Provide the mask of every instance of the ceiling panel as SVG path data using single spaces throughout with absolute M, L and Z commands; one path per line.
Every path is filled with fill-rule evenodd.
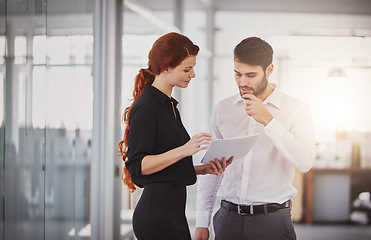
M 251 11 L 274 12 L 284 12 L 307 13 L 323 13 L 346 14 L 371 14 L 371 0 L 182 0 L 188 9 L 204 9 L 208 7 L 212 7 L 216 10 L 223 11 Z M 173 8 L 174 4 L 177 0 L 136 0 L 151 9 L 156 10 L 169 10 Z

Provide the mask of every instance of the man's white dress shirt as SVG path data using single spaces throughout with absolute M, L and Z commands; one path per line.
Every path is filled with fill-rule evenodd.
M 267 203 L 283 203 L 296 195 L 297 191 L 292 185 L 296 167 L 300 172 L 306 172 L 310 170 L 313 164 L 315 156 L 315 140 L 312 119 L 308 106 L 302 102 L 275 89 L 263 102 L 270 113 L 274 118 L 265 127 L 246 114 L 244 101 L 239 94 L 234 95 L 219 102 L 214 110 L 211 120 L 211 133 L 214 139 L 221 139 L 258 134 L 258 138 L 252 149 L 244 159 L 235 159 L 222 175 L 207 175 L 199 176 L 197 190 L 197 208 L 196 227 L 208 227 L 209 225 L 216 197 L 238 204 L 255 205 Z

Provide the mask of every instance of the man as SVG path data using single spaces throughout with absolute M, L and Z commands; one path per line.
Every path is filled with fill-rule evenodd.
M 211 132 L 214 139 L 219 139 L 258 134 L 258 138 L 252 149 L 244 159 L 236 159 L 222 175 L 216 176 L 201 176 L 198 182 L 196 227 L 195 240 L 204 240 L 209 238 L 209 226 L 214 204 L 216 198 L 221 199 L 216 203 L 221 206 L 213 218 L 213 222 L 216 240 L 262 239 L 266 240 L 297 239 L 291 218 L 291 198 L 295 196 L 297 191 L 292 184 L 296 168 L 302 172 L 306 172 L 310 170 L 313 164 L 315 155 L 315 142 L 313 126 L 309 109 L 304 103 L 280 92 L 275 85 L 268 81 L 274 67 L 272 63 L 273 55 L 273 49 L 268 43 L 258 37 L 250 37 L 241 41 L 234 49 L 234 65 L 235 79 L 240 93 L 223 100 L 216 106 L 211 121 Z

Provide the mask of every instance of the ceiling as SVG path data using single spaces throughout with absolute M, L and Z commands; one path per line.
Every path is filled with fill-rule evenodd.
M 252 11 L 275 12 L 284 12 L 307 13 L 353 14 L 358 14 L 371 15 L 371 0 L 155 0 L 136 0 L 151 9 L 156 10 L 164 10 L 172 8 L 174 6 L 174 2 L 183 2 L 187 8 L 196 9 L 202 9 L 211 7 L 218 11 Z
M 172 10 L 177 3 L 182 3 L 188 9 L 203 9 L 212 8 L 218 11 L 251 11 L 274 12 L 316 13 L 345 14 L 356 14 L 371 15 L 371 0 L 121 0 L 124 1 L 131 1 L 140 3 L 150 9 L 155 10 Z M 61 14 L 69 12 L 80 13 L 90 13 L 94 8 L 95 0 L 65 0 L 61 1 L 55 0 L 47 0 L 48 14 Z M 46 7 L 44 0 L 15 0 L 7 5 L 5 1 L 0 0 L 0 15 L 4 14 L 4 9 L 7 9 L 7 14 L 11 13 L 26 14 L 30 12 L 43 13 Z
M 152 11 L 173 11 L 180 6 L 186 10 L 193 10 L 197 9 L 202 10 L 213 9 L 216 11 L 262 12 L 283 13 L 319 13 L 335 15 L 341 13 L 342 19 L 339 18 L 339 22 L 345 21 L 343 18 L 348 16 L 367 17 L 371 17 L 371 0 L 121 0 L 125 2 L 132 2 L 142 6 L 145 10 Z M 63 28 L 63 26 L 75 26 L 78 30 L 72 29 L 73 32 L 79 31 L 83 33 L 92 31 L 91 24 L 96 0 L 46 0 L 47 4 L 48 19 L 49 34 L 67 34 L 70 29 Z M 20 25 L 20 29 L 28 24 L 27 16 L 34 14 L 45 14 L 46 10 L 45 0 L 14 0 L 7 4 L 6 1 L 0 0 L 0 19 L 4 19 L 4 16 L 9 18 L 13 15 L 15 19 L 14 24 Z M 357 35 L 370 36 L 371 24 L 367 20 L 363 23 L 362 30 L 367 32 Z M 0 21 L 0 33 L 5 32 L 5 21 Z M 326 28 L 320 34 L 334 34 Z M 315 33 L 309 35 L 318 35 L 318 29 L 314 29 Z M 350 35 L 347 33 L 345 34 L 341 32 L 340 35 Z M 41 23 L 45 19 L 39 18 Z M 346 26 L 344 31 L 349 31 Z M 303 34 L 308 36 L 308 31 Z M 41 24 L 41 27 L 45 26 Z

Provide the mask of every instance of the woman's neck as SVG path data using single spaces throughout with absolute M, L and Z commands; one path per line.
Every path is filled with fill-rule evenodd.
M 166 79 L 164 79 L 161 75 L 157 75 L 159 76 L 156 76 L 153 83 L 152 82 L 152 86 L 157 88 L 159 90 L 165 94 L 171 99 L 172 93 L 173 86 L 167 83 Z

